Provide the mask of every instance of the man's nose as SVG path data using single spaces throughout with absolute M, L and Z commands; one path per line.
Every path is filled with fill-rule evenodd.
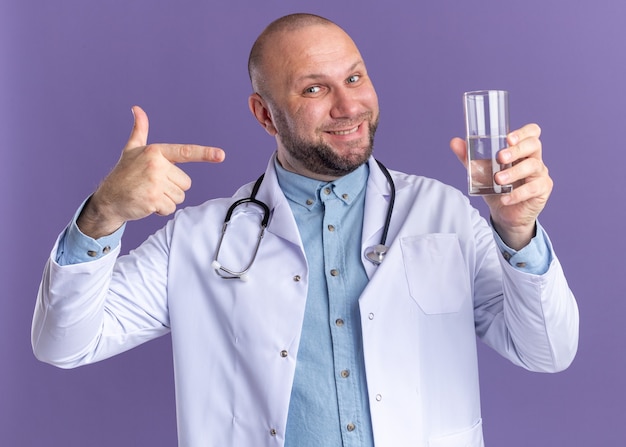
M 357 89 L 343 88 L 334 91 L 333 98 L 333 103 L 330 112 L 331 117 L 336 119 L 339 118 L 350 118 L 360 114 L 360 103 L 358 99 L 359 97 Z

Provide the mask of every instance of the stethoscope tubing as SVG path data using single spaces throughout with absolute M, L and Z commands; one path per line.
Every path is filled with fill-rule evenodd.
M 385 246 L 388 233 L 395 203 L 396 192 L 395 188 L 395 184 L 388 170 L 379 160 L 375 160 L 383 173 L 387 179 L 390 190 L 389 202 L 381 239 L 380 245 Z
M 247 280 L 247 274 L 256 259 L 265 230 L 269 223 L 270 213 L 269 207 L 263 202 L 257 199 L 256 196 L 265 175 L 261 175 L 256 181 L 249 197 L 237 200 L 228 208 L 222 228 L 215 255 L 211 265 L 219 276 L 224 279 L 236 279 Z M 240 205 L 250 203 L 260 207 L 263 211 L 263 216 L 260 226 L 260 230 L 251 260 L 243 270 L 237 271 L 222 266 L 218 260 L 220 251 L 230 220 L 235 209 Z M 376 265 L 381 263 L 388 249 L 386 242 L 393 212 L 395 201 L 396 192 L 394 183 L 390 173 L 384 165 L 380 161 L 376 160 L 379 167 L 385 176 L 390 188 L 390 196 L 381 239 L 379 244 L 371 248 L 366 254 L 366 258 Z

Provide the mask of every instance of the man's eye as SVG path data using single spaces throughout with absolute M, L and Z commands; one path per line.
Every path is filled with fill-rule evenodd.
M 360 78 L 360 76 L 358 75 L 353 75 L 349 77 L 346 82 L 349 84 L 358 82 L 358 81 Z
M 312 86 L 307 88 L 306 88 L 304 92 L 307 94 L 315 94 L 320 92 L 321 90 L 322 89 L 318 86 Z

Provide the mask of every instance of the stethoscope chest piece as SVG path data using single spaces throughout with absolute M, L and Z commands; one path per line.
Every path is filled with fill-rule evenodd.
M 381 170 L 387 179 L 390 190 L 389 204 L 381 238 L 380 243 L 368 249 L 365 255 L 368 260 L 377 266 L 381 264 L 389 248 L 386 244 L 387 235 L 390 225 L 393 210 L 395 201 L 395 185 L 389 172 L 380 161 L 376 160 Z
M 383 244 L 377 244 L 369 249 L 366 254 L 367 259 L 377 265 L 381 264 L 388 250 L 387 246 Z

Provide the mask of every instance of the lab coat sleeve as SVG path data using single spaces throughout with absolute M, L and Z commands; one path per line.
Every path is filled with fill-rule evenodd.
M 57 242 L 46 264 L 37 297 L 31 332 L 31 340 L 34 353 L 39 360 L 64 368 L 71 368 L 107 358 L 169 332 L 166 295 L 167 279 L 167 232 L 164 228 L 152 236 L 140 247 L 129 254 L 118 258 L 120 250 L 119 246 L 108 254 L 94 261 L 62 266 L 56 262 Z
M 561 265 L 553 250 L 551 242 L 546 238 L 552 257 L 547 273 L 539 275 L 524 272 L 511 266 L 497 249 L 492 249 L 480 266 L 475 284 L 475 321 L 477 334 L 487 344 L 514 363 L 532 371 L 547 372 L 558 372 L 568 367 L 574 359 L 578 344 L 579 317 L 576 301 L 569 287 Z M 490 291 L 485 278 L 490 276 L 501 277 L 501 295 Z M 499 271 L 501 275 L 494 275 L 495 271 Z

